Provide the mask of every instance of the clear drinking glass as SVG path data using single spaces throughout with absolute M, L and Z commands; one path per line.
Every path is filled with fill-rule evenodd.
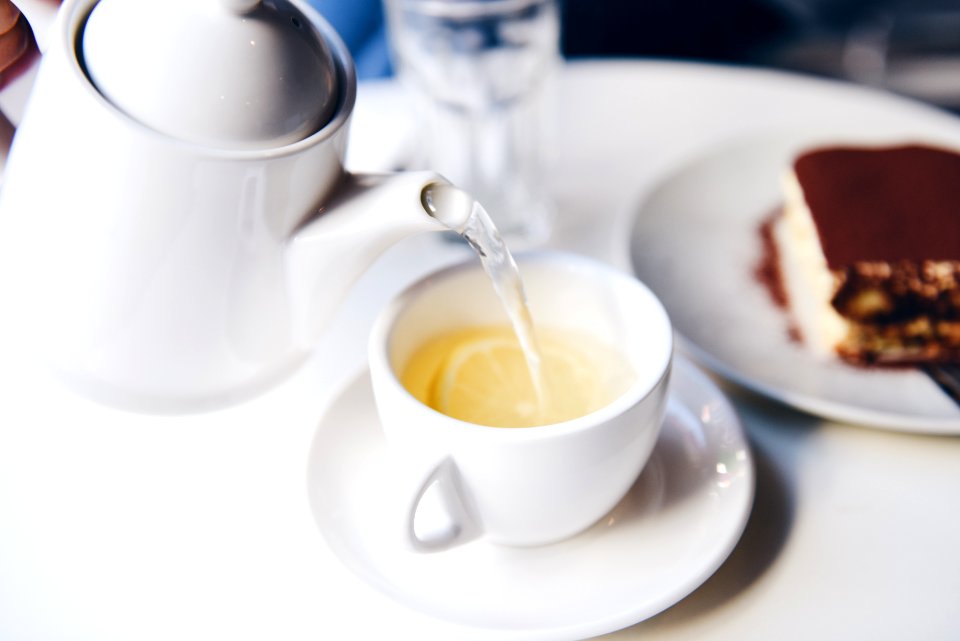
M 559 11 L 556 0 L 384 0 L 394 61 L 399 78 L 410 90 L 421 126 L 414 164 L 435 170 L 476 197 L 482 203 L 504 237 L 536 243 L 548 237 L 554 206 L 545 186 L 553 141 L 552 85 L 559 60 Z

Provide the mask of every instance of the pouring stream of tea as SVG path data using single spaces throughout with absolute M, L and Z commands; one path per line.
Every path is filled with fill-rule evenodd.
M 431 183 L 421 193 L 422 204 L 429 214 L 460 235 L 478 254 L 482 267 L 490 279 L 497 295 L 504 307 L 523 352 L 537 398 L 542 407 L 546 401 L 541 375 L 541 357 L 534 333 L 532 320 L 517 265 L 486 210 L 468 193 L 449 184 Z

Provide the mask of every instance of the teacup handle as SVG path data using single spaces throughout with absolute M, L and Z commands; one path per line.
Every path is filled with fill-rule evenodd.
M 409 483 L 405 485 L 409 499 L 403 514 L 406 540 L 413 549 L 420 552 L 438 552 L 469 542 L 482 534 L 482 529 L 465 501 L 461 477 L 455 461 L 446 455 L 430 464 L 416 467 L 419 472 L 412 472 Z

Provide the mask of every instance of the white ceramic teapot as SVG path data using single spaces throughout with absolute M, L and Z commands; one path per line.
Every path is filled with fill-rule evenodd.
M 424 187 L 442 179 L 428 172 L 363 177 L 345 173 L 342 160 L 357 86 L 352 61 L 342 41 L 320 15 L 298 0 L 67 0 L 55 17 L 24 116 L 13 141 L 0 194 L 0 277 L 12 288 L 5 315 L 17 314 L 60 376 L 86 394 L 104 402 L 144 411 L 193 411 L 241 400 L 279 380 L 302 361 L 343 295 L 378 254 L 410 233 L 449 228 L 427 214 L 420 201 Z

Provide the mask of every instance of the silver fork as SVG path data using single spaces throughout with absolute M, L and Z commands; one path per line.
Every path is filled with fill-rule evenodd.
M 927 375 L 960 407 L 960 365 L 944 364 L 932 364 L 924 366 Z

